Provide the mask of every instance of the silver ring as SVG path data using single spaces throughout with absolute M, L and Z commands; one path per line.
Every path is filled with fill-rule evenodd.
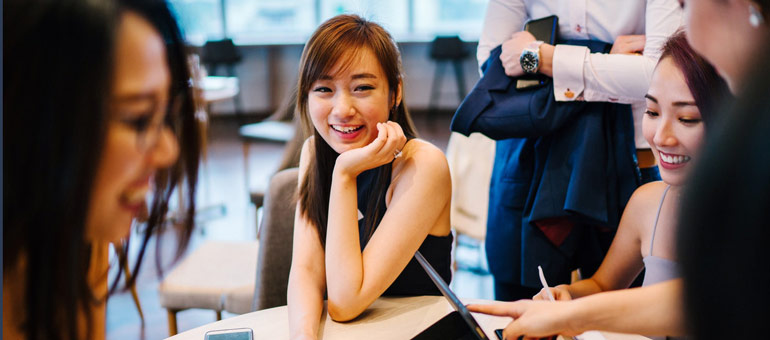
M 394 159 L 398 158 L 402 156 L 402 151 L 397 149 L 396 150 L 394 153 Z

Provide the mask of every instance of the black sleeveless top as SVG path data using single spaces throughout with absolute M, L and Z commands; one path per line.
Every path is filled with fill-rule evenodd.
M 438 289 L 417 261 L 413 257 L 403 271 L 383 294 L 384 296 L 442 295 Z M 418 249 L 422 254 L 447 283 L 451 282 L 451 250 L 453 239 L 451 232 L 448 236 L 438 237 L 429 234 Z M 361 209 L 366 209 L 368 200 L 371 196 L 376 177 L 376 168 L 361 173 L 357 178 L 357 202 L 362 215 L 366 213 Z M 361 248 L 362 252 L 368 242 L 364 224 L 364 218 L 360 218 L 358 222 Z M 375 223 L 375 230 L 387 210 L 384 198 L 377 208 L 380 213 Z M 391 180 L 389 176 L 386 180 L 388 187 Z

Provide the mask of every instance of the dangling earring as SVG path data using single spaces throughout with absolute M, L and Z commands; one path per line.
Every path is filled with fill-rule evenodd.
M 761 25 L 764 24 L 764 19 L 759 9 L 758 9 L 756 4 L 750 1 L 749 6 L 749 22 L 752 27 L 757 28 Z

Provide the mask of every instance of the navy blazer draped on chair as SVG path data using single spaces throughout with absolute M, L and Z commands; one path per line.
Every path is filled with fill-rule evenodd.
M 497 280 L 533 287 L 539 286 L 537 266 L 541 265 L 552 284 L 569 282 L 569 272 L 575 268 L 583 268 L 583 275 L 591 275 L 600 264 L 611 242 L 626 203 L 639 183 L 635 161 L 634 131 L 630 105 L 596 102 L 555 102 L 550 78 L 543 87 L 519 91 L 515 89 L 516 78 L 506 76 L 500 58 L 501 49 L 498 45 L 482 67 L 485 73 L 457 110 L 452 122 L 452 130 L 466 135 L 477 131 L 497 140 L 495 162 L 491 179 L 486 247 L 490 270 Z M 562 244 L 554 245 L 532 222 L 554 217 L 567 217 L 575 225 Z M 587 46 L 594 52 L 608 52 L 612 45 L 595 41 L 567 41 L 566 44 Z

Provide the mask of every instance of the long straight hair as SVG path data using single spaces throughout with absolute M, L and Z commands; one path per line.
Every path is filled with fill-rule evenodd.
M 25 259 L 24 334 L 29 339 L 74 339 L 85 336 L 91 339 L 93 322 L 90 311 L 107 297 L 95 296 L 87 281 L 92 245 L 85 237 L 90 198 L 106 138 L 115 56 L 116 35 L 121 15 L 129 10 L 145 18 L 160 34 L 165 43 L 167 60 L 171 78 L 169 114 L 167 120 L 180 144 L 180 157 L 174 165 L 155 173 L 155 187 L 138 258 L 133 270 L 134 275 L 125 287 L 132 287 L 150 237 L 159 232 L 168 210 L 169 198 L 177 183 L 186 182 L 186 201 L 179 204 L 185 208 L 183 221 L 178 226 L 180 242 L 177 255 L 186 247 L 193 227 L 194 201 L 200 143 L 185 46 L 181 33 L 165 2 L 157 0 L 46 0 L 41 1 L 11 0 L 4 3 L 4 21 L 7 28 L 4 38 L 5 69 L 3 137 L 6 146 L 3 170 L 5 174 L 4 200 L 4 275 Z M 78 311 L 85 312 L 86 329 L 78 329 Z M 128 246 L 118 257 L 125 264 Z M 119 276 L 113 282 L 111 292 L 115 290 Z
M 305 46 L 301 57 L 297 93 L 297 111 L 306 132 L 313 131 L 314 156 L 311 160 L 305 177 L 300 184 L 299 201 L 301 205 L 301 212 L 317 228 L 321 244 L 325 245 L 332 174 L 338 153 L 331 148 L 313 126 L 308 113 L 308 94 L 313 83 L 340 61 L 344 64 L 355 62 L 357 53 L 365 49 L 371 50 L 379 62 L 387 79 L 391 101 L 388 119 L 400 124 L 407 139 L 416 138 L 416 132 L 402 96 L 400 103 L 395 103 L 399 86 L 403 81 L 401 60 L 397 45 L 389 33 L 377 24 L 366 20 L 356 15 L 338 15 L 321 24 L 311 37 Z M 384 204 L 384 197 L 392 172 L 392 162 L 375 169 L 375 181 L 364 214 L 366 230 L 360 240 L 368 240 L 374 232 L 376 222 L 381 217 L 377 208 Z

